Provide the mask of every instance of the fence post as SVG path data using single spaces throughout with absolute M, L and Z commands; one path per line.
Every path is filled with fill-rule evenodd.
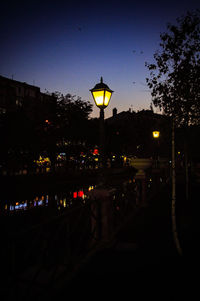
M 113 206 L 112 195 L 115 190 L 113 189 L 107 189 L 103 187 L 102 188 L 98 188 L 91 192 L 90 195 L 91 199 L 96 200 L 96 202 L 92 204 L 92 208 L 94 209 L 96 216 L 96 221 L 93 216 L 91 217 L 92 221 L 92 228 L 93 230 L 95 226 L 98 232 L 100 237 L 99 237 L 102 242 L 108 242 L 112 239 L 113 233 L 114 221 L 113 214 L 114 214 L 113 210 Z
M 139 194 L 140 194 L 139 199 L 140 197 L 139 203 L 137 200 L 138 205 L 143 207 L 147 206 L 146 197 L 146 188 L 147 190 L 146 183 L 146 175 L 144 170 L 143 172 L 141 172 L 137 174 L 136 173 L 135 179 L 138 180 L 141 186 L 141 188 Z

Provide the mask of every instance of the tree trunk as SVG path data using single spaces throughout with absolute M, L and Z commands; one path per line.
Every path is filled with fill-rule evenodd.
M 172 121 L 172 206 L 171 210 L 172 226 L 173 237 L 176 248 L 180 256 L 181 254 L 182 256 L 182 251 L 179 240 L 177 231 L 176 218 L 176 213 L 175 208 L 176 210 L 176 181 L 175 162 L 175 127 L 174 118 Z
M 185 133 L 184 146 L 185 162 L 185 189 L 186 203 L 189 199 L 189 177 L 188 160 L 188 127 L 186 127 Z

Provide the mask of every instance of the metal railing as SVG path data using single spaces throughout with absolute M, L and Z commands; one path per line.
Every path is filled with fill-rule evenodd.
M 88 199 L 75 207 L 71 208 L 56 216 L 50 217 L 44 221 L 34 226 L 24 229 L 18 232 L 7 233 L 3 238 L 4 254 L 1 254 L 1 260 L 3 260 L 2 269 L 4 276 L 4 292 L 6 289 L 12 300 L 16 300 L 18 295 L 24 294 L 27 298 L 38 291 L 43 292 L 62 286 L 63 281 L 65 282 L 69 280 L 88 257 L 106 244 L 114 239 L 117 232 L 129 216 L 133 215 L 135 208 L 135 199 L 134 182 L 131 189 L 131 183 L 114 189 L 96 189 L 96 193 L 90 195 Z

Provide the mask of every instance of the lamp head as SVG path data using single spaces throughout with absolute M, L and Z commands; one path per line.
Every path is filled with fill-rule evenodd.
M 97 107 L 102 108 L 104 108 L 103 109 L 107 107 L 111 98 L 113 92 L 104 82 L 103 84 L 103 79 L 101 76 L 100 83 L 96 84 L 93 89 L 90 90 L 92 94 L 94 100 Z
M 160 133 L 159 131 L 153 131 L 152 134 L 153 134 L 153 138 L 157 139 L 158 137 L 159 139 Z

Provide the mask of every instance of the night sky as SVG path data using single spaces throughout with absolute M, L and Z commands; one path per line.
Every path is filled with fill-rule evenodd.
M 59 91 L 64 94 L 68 93 L 79 96 L 84 100 L 93 101 L 89 91 L 94 85 L 100 81 L 100 77 L 103 76 L 104 81 L 114 92 L 109 106 L 105 112 L 105 117 L 110 117 L 113 108 L 117 106 L 118 112 L 131 108 L 137 110 L 150 108 L 151 96 L 146 85 L 145 79 L 149 74 L 144 62 L 152 62 L 154 52 L 158 49 L 160 40 L 159 36 L 161 32 L 165 31 L 167 22 L 175 22 L 177 17 L 179 17 L 188 10 L 200 8 L 200 1 L 195 0 L 141 1 L 94 1 L 37 1 L 12 1 L 6 0 L 1 6 L 0 31 L 1 38 L 0 75 L 40 87 L 42 92 L 46 90 L 50 92 Z M 95 106 L 91 117 L 98 116 L 99 110 Z

